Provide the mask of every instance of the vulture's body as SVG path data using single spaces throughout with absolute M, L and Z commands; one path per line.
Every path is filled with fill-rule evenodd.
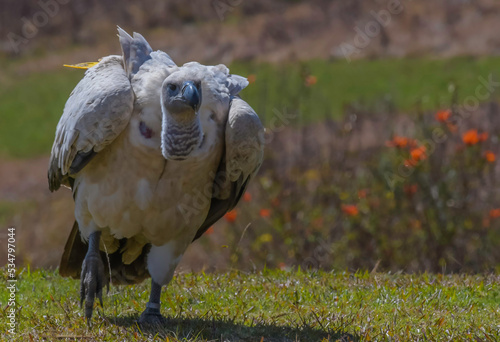
M 175 269 L 187 247 L 216 221 L 235 206 L 249 181 L 256 173 L 262 160 L 262 127 L 256 113 L 236 94 L 248 84 L 244 78 L 229 74 L 225 66 L 204 66 L 194 62 L 179 67 L 162 51 L 153 52 L 142 36 L 134 34 L 134 39 L 119 29 L 123 55 L 104 57 L 99 64 L 88 70 L 69 98 L 57 129 L 49 167 L 50 190 L 57 190 L 61 184 L 72 187 L 76 222 L 65 249 L 59 272 L 66 276 L 82 276 L 81 296 L 86 302 L 86 317 L 90 318 L 95 295 L 101 299 L 102 287 L 110 273 L 115 284 L 140 282 L 149 274 L 152 278 L 152 291 L 149 304 L 141 319 L 146 322 L 159 316 L 159 290 L 171 280 Z M 109 255 L 111 271 L 103 261 L 105 253 Z

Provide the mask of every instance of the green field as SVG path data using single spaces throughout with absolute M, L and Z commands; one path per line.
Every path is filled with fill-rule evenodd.
M 93 319 L 93 326 L 88 330 L 79 305 L 79 281 L 60 277 L 53 271 L 23 269 L 18 275 L 17 308 L 17 334 L 8 336 L 17 341 L 74 339 L 107 341 L 128 340 L 151 340 L 152 336 L 168 341 L 207 341 L 336 341 L 343 337 L 343 341 L 383 341 L 471 341 L 498 341 L 500 337 L 500 280 L 499 276 L 369 274 L 369 273 L 277 271 L 265 270 L 259 273 L 230 272 L 225 274 L 183 274 L 176 276 L 162 296 L 162 314 L 168 318 L 168 325 L 162 329 L 141 330 L 134 324 L 148 299 L 149 285 L 114 287 L 104 297 L 104 312 L 96 309 Z M 5 323 L 7 311 L 7 291 L 2 291 L 0 299 Z
M 256 81 L 241 94 L 256 110 L 265 121 L 269 121 L 275 110 L 293 112 L 301 115 L 297 123 L 340 117 L 347 105 L 356 104 L 376 113 L 394 108 L 399 111 L 414 113 L 417 107 L 431 110 L 449 105 L 451 96 L 449 90 L 452 84 L 458 87 L 459 100 L 475 93 L 475 89 L 480 83 L 477 77 L 487 78 L 489 74 L 497 75 L 500 71 L 500 60 L 496 58 L 457 58 L 449 60 L 403 59 L 366 60 L 349 63 L 342 61 L 311 61 L 302 63 L 274 65 L 270 64 L 238 63 L 231 66 L 232 72 L 244 75 L 256 74 Z M 62 112 L 65 102 L 71 91 L 83 74 L 82 70 L 61 68 L 57 70 L 27 75 L 18 75 L 8 68 L 0 79 L 0 156 L 16 158 L 30 157 L 49 153 L 58 119 Z M 317 76 L 317 84 L 307 87 L 304 80 L 307 75 Z

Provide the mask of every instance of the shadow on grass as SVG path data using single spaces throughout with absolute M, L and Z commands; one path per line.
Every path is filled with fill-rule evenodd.
M 164 326 L 138 326 L 136 322 L 139 317 L 137 314 L 123 317 L 107 317 L 108 323 L 127 328 L 132 328 L 141 334 L 155 336 L 164 339 L 168 336 L 173 337 L 179 340 L 202 339 L 202 340 L 259 341 L 263 338 L 265 342 L 274 341 L 321 341 L 325 339 L 328 341 L 338 341 L 342 342 L 359 341 L 360 337 L 338 330 L 332 330 L 328 329 L 324 330 L 307 325 L 297 326 L 296 327 L 257 323 L 252 326 L 245 325 L 223 320 L 196 318 L 183 318 L 179 319 L 167 318 L 167 324 Z

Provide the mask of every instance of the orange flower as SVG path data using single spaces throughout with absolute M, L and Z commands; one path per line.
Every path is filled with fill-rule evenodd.
M 357 216 L 359 213 L 359 211 L 356 205 L 342 205 L 341 209 L 343 213 L 349 216 Z
M 415 194 L 418 188 L 419 187 L 415 184 L 411 184 L 413 185 L 405 185 L 404 188 L 404 192 L 409 195 L 411 195 Z
M 425 146 L 420 146 L 420 147 L 412 149 L 410 152 L 410 153 L 412 160 L 417 161 L 421 161 L 427 158 L 426 154 L 426 150 Z
M 317 82 L 317 77 L 313 75 L 310 75 L 306 77 L 305 81 L 305 85 L 309 87 L 310 87 L 316 84 Z
M 209 227 L 205 233 L 207 235 L 209 235 L 213 233 L 214 231 L 214 230 L 212 225 L 211 227 Z
M 467 145 L 474 145 L 478 143 L 479 142 L 479 138 L 478 133 L 476 129 L 471 129 L 464 133 L 462 137 L 463 142 Z
M 435 119 L 440 122 L 446 122 L 451 116 L 451 110 L 447 109 L 449 110 L 442 110 L 437 112 L 435 116 Z
M 268 209 L 264 209 L 264 208 L 260 210 L 259 215 L 264 218 L 270 217 L 271 213 L 272 212 Z
M 418 146 L 418 144 L 417 140 L 413 139 L 408 139 L 408 146 L 413 148 Z
M 255 74 L 251 74 L 249 75 L 248 75 L 247 79 L 250 85 L 251 84 L 252 84 L 256 82 L 256 76 Z
M 491 151 L 486 151 L 485 156 L 485 158 L 488 162 L 493 163 L 494 163 L 496 159 L 496 155 Z
M 358 198 L 366 198 L 368 193 L 368 189 L 362 189 L 358 191 Z
M 245 192 L 243 196 L 243 200 L 247 202 L 251 201 L 252 197 L 250 193 L 249 192 Z
M 478 137 L 479 141 L 482 142 L 486 141 L 488 138 L 488 133 L 486 132 L 484 132 L 478 135 Z
M 390 147 L 392 147 L 405 148 L 410 142 L 410 140 L 408 138 L 400 136 L 394 136 L 392 140 L 387 142 L 386 145 Z
M 237 213 L 236 209 L 233 209 L 225 214 L 224 217 L 226 220 L 226 221 L 231 223 L 235 221 L 237 217 Z
M 500 208 L 496 208 L 498 209 L 491 209 L 489 215 L 491 219 L 492 217 L 492 219 L 500 217 Z

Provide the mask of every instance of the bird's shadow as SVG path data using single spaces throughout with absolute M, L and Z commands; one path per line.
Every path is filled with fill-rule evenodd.
M 167 337 L 174 337 L 179 340 L 188 340 L 192 339 L 211 340 L 248 341 L 259 341 L 263 339 L 265 341 L 321 341 L 326 339 L 328 341 L 339 341 L 344 342 L 359 341 L 360 337 L 340 330 L 320 329 L 308 325 L 294 326 L 287 326 L 271 324 L 259 323 L 250 326 L 230 321 L 212 319 L 194 318 L 167 318 L 167 323 L 163 326 L 140 326 L 137 322 L 139 315 L 130 315 L 122 317 L 106 317 L 109 323 L 126 328 L 134 329 L 140 334 L 152 336 L 163 339 Z

